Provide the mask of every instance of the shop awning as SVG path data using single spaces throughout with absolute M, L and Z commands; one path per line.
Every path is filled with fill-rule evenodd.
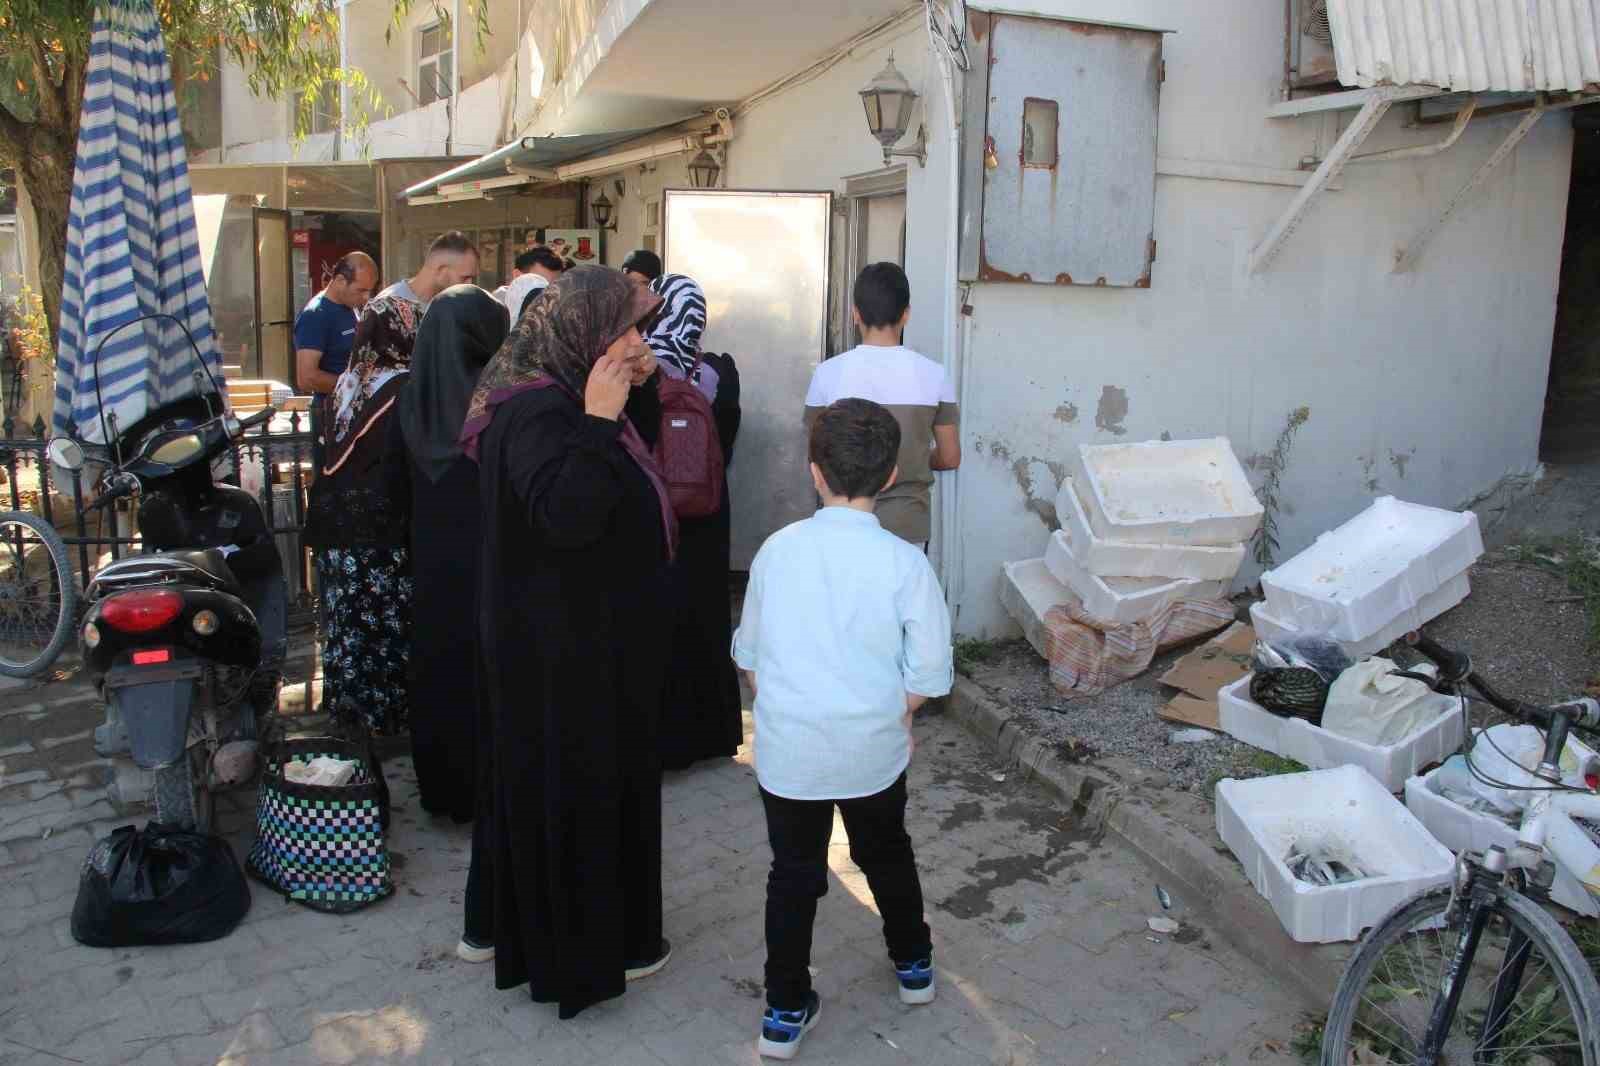
M 567 136 L 523 137 L 477 159 L 444 172 L 404 190 L 400 196 L 414 204 L 476 198 L 491 190 L 531 182 L 564 180 L 560 168 L 681 125 L 687 120 L 647 128 Z

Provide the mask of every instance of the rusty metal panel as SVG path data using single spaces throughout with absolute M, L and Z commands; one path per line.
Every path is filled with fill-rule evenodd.
M 988 80 L 986 133 L 982 147 L 983 196 L 978 276 L 981 280 L 1148 288 L 1155 247 L 1153 229 L 1158 107 L 1162 65 L 1160 31 L 991 13 L 987 37 Z
M 1580 91 L 1600 81 L 1600 14 L 1596 0 L 1328 0 L 1328 12 L 1340 82 L 1361 87 L 1420 84 L 1459 92 Z

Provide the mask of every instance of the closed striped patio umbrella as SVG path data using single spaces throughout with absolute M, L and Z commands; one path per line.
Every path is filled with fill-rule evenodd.
M 126 325 L 151 314 L 171 315 L 185 326 L 218 382 L 223 374 L 206 292 L 182 131 L 165 48 L 151 0 L 102 0 L 95 13 L 75 164 L 61 308 L 52 429 L 61 434 L 73 423 L 84 440 L 105 442 L 102 410 L 116 435 L 158 406 L 197 391 L 192 375 L 200 369 L 183 328 L 169 319 Z

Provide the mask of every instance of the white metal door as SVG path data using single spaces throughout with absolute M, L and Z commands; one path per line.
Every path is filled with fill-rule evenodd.
M 668 190 L 664 195 L 664 261 L 668 271 L 693 277 L 707 294 L 708 322 L 703 344 L 706 351 L 731 353 L 741 370 L 742 425 L 729 476 L 732 510 L 732 567 L 745 571 L 767 535 L 813 512 L 816 502 L 807 467 L 803 409 L 811 374 L 826 352 L 832 194 L 827 192 L 752 192 L 732 190 Z

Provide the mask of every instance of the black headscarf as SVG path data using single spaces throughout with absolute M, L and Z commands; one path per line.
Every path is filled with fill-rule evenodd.
M 482 370 L 503 343 L 508 330 L 507 309 L 484 290 L 474 285 L 457 285 L 434 298 L 419 327 L 411 364 L 411 380 L 397 404 L 401 428 L 413 459 L 430 482 L 438 483 L 462 454 L 459 438 L 470 400 Z

